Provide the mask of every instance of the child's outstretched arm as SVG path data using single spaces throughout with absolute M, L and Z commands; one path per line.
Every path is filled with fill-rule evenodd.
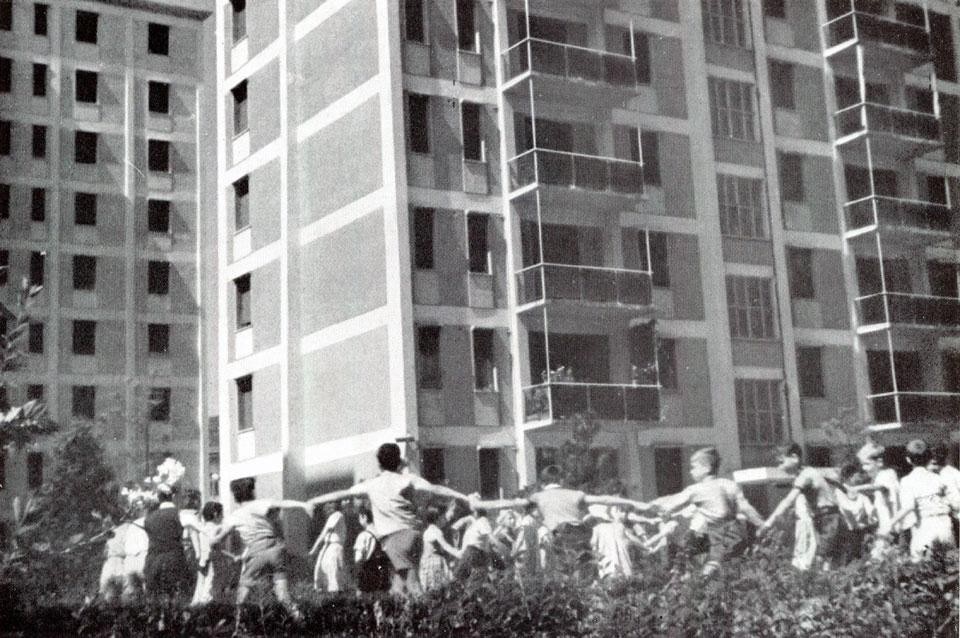
M 478 509 L 491 510 L 496 510 L 529 505 L 532 502 L 525 498 L 486 500 L 481 500 L 470 497 L 468 502 L 474 507 Z
M 362 496 L 366 495 L 365 483 L 361 482 L 349 488 L 332 492 L 309 499 L 305 504 L 313 507 L 330 502 L 333 502 L 356 496 Z M 298 504 L 294 500 L 292 503 Z
M 736 502 L 738 511 L 744 514 L 752 525 L 758 528 L 762 528 L 765 523 L 764 519 L 760 515 L 744 494 L 742 490 L 740 490 L 738 485 L 736 496 Z
M 585 504 L 590 505 L 621 506 L 620 507 L 635 509 L 641 511 L 649 511 L 655 508 L 647 503 L 622 497 L 607 495 L 585 495 L 583 500 Z
M 792 506 L 800 494 L 800 488 L 794 487 L 780 502 L 767 519 L 759 528 L 758 533 L 762 535 L 772 527 L 776 520 Z

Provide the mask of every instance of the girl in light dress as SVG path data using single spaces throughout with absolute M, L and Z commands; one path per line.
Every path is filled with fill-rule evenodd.
M 335 504 L 329 503 L 324 507 L 324 511 L 327 516 L 324 526 L 310 551 L 310 555 L 318 554 L 314 571 L 314 586 L 317 591 L 338 592 L 345 590 L 345 581 L 346 577 L 343 544 L 346 537 L 346 523 L 343 514 L 337 510 Z
M 108 539 L 104 547 L 105 559 L 99 579 L 99 593 L 106 601 L 111 602 L 117 599 L 122 592 L 125 574 L 124 566 L 125 536 L 130 523 L 122 523 L 108 533 Z
M 145 507 L 141 506 L 137 508 L 138 517 L 129 523 L 124 535 L 123 552 L 123 567 L 124 581 L 123 596 L 125 600 L 136 599 L 144 593 L 144 570 L 149 541 L 148 537 L 144 528 L 145 514 Z
M 440 511 L 433 507 L 427 507 L 422 518 L 427 526 L 423 534 L 423 551 L 419 567 L 421 584 L 426 591 L 441 588 L 449 582 L 451 577 L 451 572 L 445 555 L 458 559 L 462 556 L 461 551 L 449 544 L 444 537 L 443 532 L 437 524 L 441 519 Z
M 591 541 L 591 546 L 598 560 L 598 573 L 601 580 L 619 577 L 628 577 L 633 575 L 633 566 L 629 551 L 630 544 L 642 545 L 643 541 L 635 535 L 626 526 L 626 513 L 622 508 L 613 506 L 604 508 L 599 511 L 592 509 L 590 517 L 600 522 L 593 526 Z

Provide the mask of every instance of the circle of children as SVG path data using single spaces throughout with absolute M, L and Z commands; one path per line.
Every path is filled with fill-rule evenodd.
M 322 592 L 391 592 L 413 596 L 482 570 L 503 569 L 510 562 L 517 578 L 537 578 L 558 569 L 559 556 L 575 556 L 575 572 L 598 580 L 632 576 L 631 545 L 643 552 L 667 554 L 667 547 L 681 547 L 709 575 L 749 546 L 748 537 L 762 538 L 792 506 L 796 515 L 793 564 L 797 569 L 829 569 L 866 555 L 877 560 L 906 546 L 917 561 L 935 544 L 956 545 L 953 521 L 960 510 L 960 471 L 946 464 L 947 448 L 913 440 L 905 449 L 911 468 L 902 478 L 884 463 L 884 449 L 869 441 L 839 470 L 803 466 L 801 448 L 794 443 L 778 449 L 778 474 L 793 486 L 767 519 L 763 519 L 745 497 L 739 482 L 717 476 L 721 458 L 715 448 L 700 449 L 691 456 L 689 470 L 693 482 L 681 492 L 644 503 L 613 495 L 592 495 L 562 486 L 562 470 L 554 465 L 542 470 L 539 487 L 521 499 L 482 500 L 430 482 L 408 471 L 397 444 L 383 444 L 376 453 L 381 473 L 350 488 L 303 501 L 256 499 L 254 478 L 236 479 L 230 485 L 236 508 L 224 518 L 221 503 L 207 502 L 201 509 L 195 493 L 180 511 L 174 504 L 175 489 L 162 482 L 156 490 L 158 503 L 151 513 L 116 528 L 107 546 L 100 587 L 105 597 L 147 595 L 191 599 L 194 603 L 244 601 L 255 587 L 271 585 L 278 602 L 292 606 L 288 585 L 289 556 L 277 516 L 282 509 L 299 508 L 311 516 L 319 505 L 326 519 L 309 555 L 315 557 L 314 586 Z M 238 536 L 243 548 L 240 555 L 226 551 L 231 536 Z

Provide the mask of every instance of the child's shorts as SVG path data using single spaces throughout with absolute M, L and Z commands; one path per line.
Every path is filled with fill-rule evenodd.
M 263 580 L 269 577 L 275 580 L 286 576 L 286 552 L 284 544 L 278 544 L 268 548 L 249 553 L 244 560 L 239 582 L 240 586 L 253 587 Z

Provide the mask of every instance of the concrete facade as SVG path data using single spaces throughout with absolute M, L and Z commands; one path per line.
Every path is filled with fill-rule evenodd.
M 949 229 L 957 195 L 956 4 L 930 0 L 919 36 L 912 3 L 874 2 L 851 13 L 849 3 L 816 1 L 817 12 L 799 10 L 795 2 L 328 0 L 326 2 L 217 3 L 216 404 L 221 494 L 232 478 L 256 475 L 263 494 L 309 495 L 374 473 L 374 448 L 388 440 L 404 440 L 409 456 L 422 474 L 466 492 L 509 493 L 531 481 L 570 432 L 563 419 L 591 409 L 603 424 L 596 444 L 634 497 L 649 498 L 688 482 L 684 464 L 693 448 L 719 446 L 726 470 L 770 463 L 772 446 L 793 438 L 821 462 L 838 462 L 822 429 L 832 419 L 878 425 L 893 444 L 936 415 L 956 431 L 957 231 Z M 910 296 L 879 323 L 857 238 L 894 221 L 895 244 L 910 246 Z M 866 200 L 885 207 L 882 223 L 851 225 L 858 176 L 845 166 L 884 153 L 903 187 Z M 862 134 L 838 114 L 838 56 L 853 55 L 854 104 L 883 98 L 918 131 L 870 118 Z M 830 21 L 878 21 L 921 39 L 938 24 L 934 50 L 876 42 L 876 31 L 854 31 Z M 912 351 L 893 376 L 904 380 L 889 400 L 876 351 Z M 869 70 L 887 56 L 903 62 L 892 75 Z M 934 86 L 933 113 L 910 87 Z M 867 154 L 850 158 L 849 144 L 878 139 Z
M 5 375 L 11 404 L 42 397 L 51 416 L 66 431 L 81 423 L 93 423 L 120 480 L 142 479 L 169 451 L 188 465 L 187 485 L 196 488 L 203 474 L 198 435 L 201 416 L 200 351 L 201 225 L 205 180 L 201 136 L 204 120 L 214 121 L 205 104 L 211 86 L 204 51 L 212 48 L 211 33 L 203 23 L 212 11 L 202 3 L 164 0 L 129 3 L 62 1 L 39 3 L 16 0 L 3 3 L 5 25 L 0 26 L 0 56 L 10 65 L 12 81 L 0 95 L 0 119 L 10 126 L 11 149 L 0 157 L 0 182 L 9 194 L 0 222 L 0 247 L 8 257 L 9 270 L 0 292 L 7 304 L 14 300 L 22 278 L 31 278 L 44 287 L 37 304 L 25 368 Z M 54 442 L 42 440 L 28 450 L 7 452 L 2 499 L 38 487 L 45 457 L 50 474 Z

